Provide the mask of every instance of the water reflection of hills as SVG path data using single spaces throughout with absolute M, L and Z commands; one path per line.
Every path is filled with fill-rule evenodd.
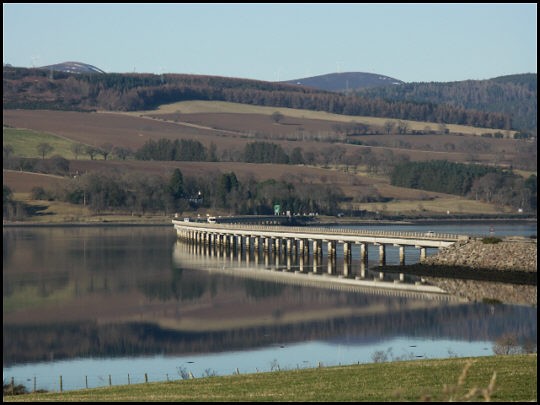
M 522 339 L 536 338 L 536 309 L 502 305 L 466 304 L 441 300 L 326 289 L 236 277 L 195 268 L 195 263 L 187 260 L 180 265 L 172 260 L 171 246 L 175 243 L 175 236 L 159 228 L 154 232 L 147 229 L 49 229 L 4 230 L 3 313 L 3 366 L 15 363 L 81 357 L 139 356 L 149 354 L 184 354 L 236 350 L 316 340 L 347 340 L 360 343 L 373 342 L 400 336 L 473 340 L 494 340 L 506 331 L 515 331 Z
M 520 339 L 536 341 L 536 312 L 524 307 L 496 306 L 478 304 L 422 309 L 377 315 L 338 317 L 321 321 L 310 321 L 217 331 L 197 332 L 170 330 L 151 323 L 137 323 L 133 322 L 102 324 L 95 322 L 62 323 L 38 325 L 4 325 L 4 345 L 3 356 L 4 366 L 16 363 L 85 357 L 111 357 L 135 356 L 155 354 L 175 355 L 193 353 L 204 353 L 237 350 L 314 340 L 329 340 L 354 342 L 365 344 L 403 336 L 427 338 L 441 338 L 472 341 L 479 340 L 495 340 L 508 330 L 513 330 Z

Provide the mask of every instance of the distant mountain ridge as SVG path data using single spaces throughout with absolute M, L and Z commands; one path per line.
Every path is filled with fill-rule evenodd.
M 346 72 L 344 73 L 333 73 L 298 79 L 282 82 L 291 84 L 300 85 L 326 91 L 340 92 L 355 91 L 361 89 L 384 86 L 404 84 L 401 80 L 379 74 L 360 72 Z
M 106 72 L 92 65 L 79 62 L 70 61 L 66 62 L 44 66 L 37 69 L 43 69 L 63 72 L 68 73 L 99 73 L 104 74 Z

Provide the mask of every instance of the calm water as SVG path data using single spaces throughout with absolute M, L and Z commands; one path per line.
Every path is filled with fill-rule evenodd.
M 351 291 L 329 288 L 328 283 L 310 286 L 235 274 L 225 270 L 242 269 L 266 274 L 287 265 L 273 259 L 256 263 L 234 255 L 210 256 L 178 243 L 172 227 L 8 227 L 3 229 L 3 365 L 4 382 L 14 379 L 32 389 L 58 390 L 61 375 L 64 390 L 141 382 L 180 379 L 190 374 L 196 377 L 369 362 L 379 359 L 389 360 L 493 355 L 493 343 L 505 333 L 515 334 L 523 342 L 536 340 L 537 307 L 509 305 L 489 305 L 427 295 L 387 294 L 376 288 Z M 372 226 L 373 229 L 424 231 L 481 235 L 536 235 L 536 224 L 479 224 Z M 406 264 L 418 261 L 418 253 L 413 249 L 406 251 Z M 398 258 L 390 248 L 386 255 L 389 265 Z M 377 252 L 370 252 L 370 266 L 376 266 Z M 353 270 L 357 267 L 353 250 Z M 325 272 L 327 264 L 320 263 Z

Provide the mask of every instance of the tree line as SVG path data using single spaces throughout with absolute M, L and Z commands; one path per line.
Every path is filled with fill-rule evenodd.
M 535 211 L 537 206 L 537 177 L 533 174 L 526 179 L 511 172 L 493 167 L 478 165 L 470 165 L 439 160 L 438 161 L 416 162 L 403 162 L 395 165 L 390 175 L 390 181 L 392 185 L 471 197 L 485 202 L 511 206 L 526 211 Z
M 428 101 L 389 100 L 379 96 L 352 94 L 347 95 L 306 88 L 301 86 L 252 80 L 212 76 L 177 74 L 156 75 L 146 74 L 56 74 L 52 80 L 46 72 L 38 69 L 4 68 L 4 108 L 37 108 L 90 110 L 100 108 L 110 110 L 131 111 L 153 109 L 162 104 L 191 100 L 216 100 L 256 105 L 314 110 L 346 115 L 368 116 L 452 124 L 472 125 L 500 129 L 509 129 L 513 127 L 511 116 L 505 113 L 482 111 Z
M 210 148 L 206 148 L 201 142 L 194 140 L 171 140 L 163 138 L 156 141 L 149 140 L 133 154 L 135 158 L 141 160 L 176 161 L 218 161 L 215 144 L 211 144 Z M 243 153 L 238 159 L 245 162 L 252 163 L 300 164 L 304 163 L 301 147 L 295 148 L 289 156 L 280 145 L 269 142 L 256 141 L 247 143 L 244 147 Z

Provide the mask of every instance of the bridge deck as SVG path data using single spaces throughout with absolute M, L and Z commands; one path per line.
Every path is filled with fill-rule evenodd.
M 468 236 L 464 235 L 434 233 L 386 231 L 340 228 L 304 226 L 300 227 L 292 226 L 264 225 L 252 225 L 238 224 L 186 222 L 173 220 L 174 228 L 212 233 L 278 238 L 314 239 L 343 242 L 406 245 L 441 248 L 451 245 L 460 240 L 468 239 Z

